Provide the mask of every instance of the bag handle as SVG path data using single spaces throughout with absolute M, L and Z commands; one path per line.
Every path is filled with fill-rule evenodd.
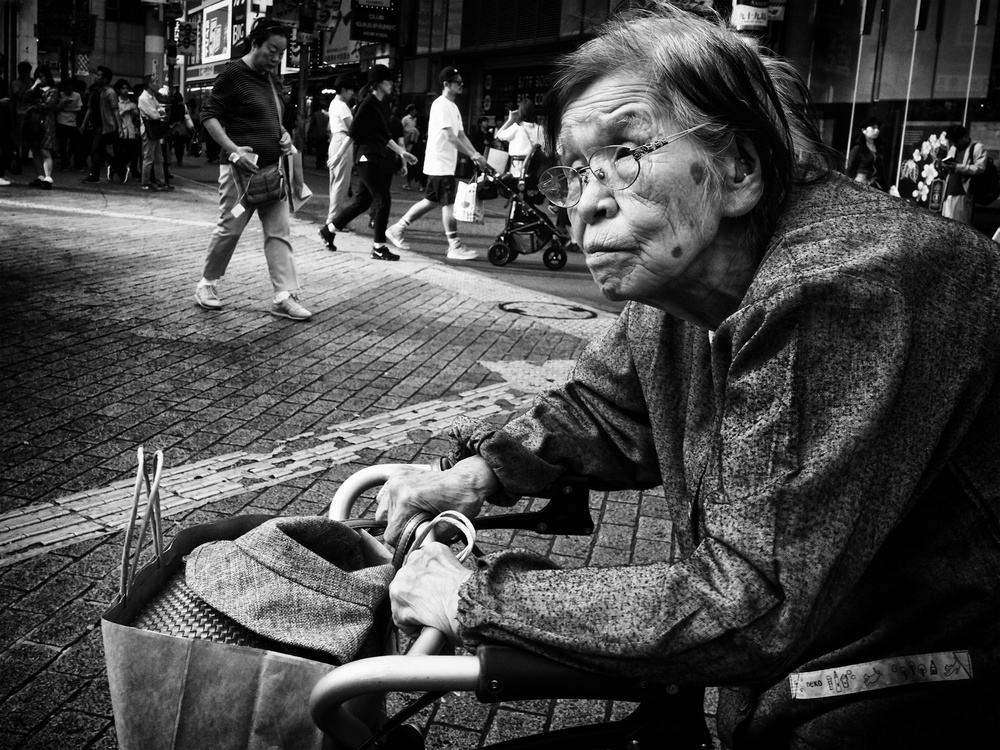
M 162 476 L 164 458 L 162 450 L 155 451 L 153 477 L 151 482 L 147 469 L 143 447 L 139 446 L 137 450 L 138 463 L 134 488 L 132 508 L 126 529 L 119 589 L 120 600 L 125 601 L 135 579 L 139 566 L 139 560 L 145 539 L 147 529 L 151 521 L 154 552 L 158 566 L 162 566 L 163 553 L 162 524 L 159 497 L 159 488 Z M 130 564 L 130 554 L 140 499 L 144 487 L 146 492 L 146 503 L 139 534 Z

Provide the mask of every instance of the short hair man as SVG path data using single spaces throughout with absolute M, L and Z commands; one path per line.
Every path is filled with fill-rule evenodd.
M 386 238 L 403 251 L 411 249 L 403 234 L 408 225 L 440 205 L 443 225 L 448 242 L 447 257 L 454 260 L 471 260 L 478 256 L 475 250 L 465 248 L 459 238 L 453 208 L 456 195 L 456 172 L 459 151 L 468 156 L 479 166 L 484 168 L 487 163 L 485 157 L 477 151 L 465 134 L 460 113 L 455 102 L 464 85 L 464 79 L 455 67 L 445 67 L 438 76 L 443 92 L 431 105 L 428 126 L 428 138 L 424 158 L 424 174 L 428 177 L 424 198 L 411 206 L 400 220 L 386 230 Z
M 223 306 L 215 288 L 226 270 L 242 233 L 255 210 L 260 216 L 264 237 L 264 251 L 275 295 L 270 311 L 272 315 L 298 321 L 310 318 L 312 314 L 297 302 L 298 282 L 290 238 L 289 204 L 283 197 L 255 206 L 243 206 L 242 201 L 249 177 L 264 168 L 276 165 L 281 157 L 292 151 L 292 139 L 282 123 L 282 108 L 273 77 L 288 46 L 289 28 L 269 19 L 258 19 L 249 35 L 249 51 L 241 58 L 227 65 L 217 79 L 201 114 L 204 127 L 221 147 L 219 183 L 221 214 L 210 240 L 202 277 L 195 294 L 195 302 L 204 309 L 219 310 Z

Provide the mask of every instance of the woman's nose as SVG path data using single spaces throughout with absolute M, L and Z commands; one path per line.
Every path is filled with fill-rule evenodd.
M 580 200 L 575 208 L 575 212 L 580 221 L 587 224 L 591 224 L 604 218 L 608 218 L 617 212 L 617 204 L 614 191 L 602 184 L 592 176 L 583 186 Z

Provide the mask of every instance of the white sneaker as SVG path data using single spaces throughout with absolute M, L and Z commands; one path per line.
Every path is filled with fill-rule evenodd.
M 12 182 L 4 178 L 0 177 L 0 186 L 8 186 L 12 184 Z
M 466 247 L 460 243 L 454 245 L 450 245 L 447 254 L 447 258 L 455 260 L 461 260 L 465 261 L 477 259 L 478 255 L 477 251 Z
M 197 288 L 195 296 L 196 303 L 201 307 L 208 310 L 221 310 L 222 304 L 217 292 L 216 287 L 212 285 L 202 285 Z
M 278 317 L 282 317 L 297 321 L 308 320 L 313 314 L 298 303 L 294 296 L 290 296 L 279 302 L 273 303 L 271 307 L 271 314 Z
M 406 240 L 403 235 L 403 228 L 397 224 L 394 224 L 385 230 L 385 236 L 393 245 L 402 250 L 407 251 L 411 250 L 411 246 Z

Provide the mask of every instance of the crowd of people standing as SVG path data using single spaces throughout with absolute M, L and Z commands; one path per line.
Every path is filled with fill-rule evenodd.
M 33 68 L 30 62 L 24 60 L 17 65 L 17 78 L 9 84 L 0 79 L 0 186 L 6 186 L 32 166 L 36 174 L 29 185 L 50 191 L 57 180 L 56 173 L 86 173 L 81 182 L 93 185 L 116 180 L 123 184 L 135 181 L 146 191 L 172 191 L 169 154 L 179 166 L 197 138 L 197 126 L 192 116 L 193 102 L 186 102 L 181 92 L 158 86 L 152 75 L 135 84 L 124 78 L 114 81 L 112 69 L 98 65 L 91 86 L 78 76 L 55 81 L 52 70 L 44 64 Z

